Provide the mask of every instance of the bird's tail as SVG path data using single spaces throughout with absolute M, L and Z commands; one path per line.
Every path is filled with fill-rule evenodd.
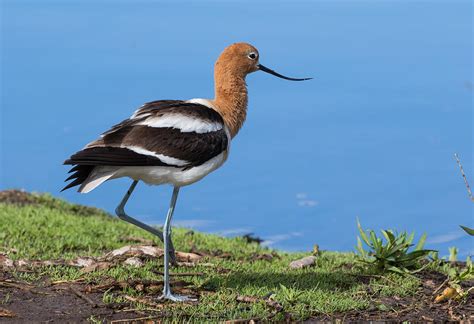
M 115 175 L 117 168 L 113 167 L 100 166 L 86 165 L 76 165 L 68 172 L 70 173 L 75 172 L 64 181 L 74 180 L 60 191 L 63 191 L 72 187 L 80 185 L 78 192 L 83 193 L 87 193 L 91 191 L 101 184 Z

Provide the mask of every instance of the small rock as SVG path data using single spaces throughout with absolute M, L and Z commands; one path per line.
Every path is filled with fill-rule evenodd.
M 202 257 L 202 256 L 195 253 L 186 252 L 182 252 L 176 251 L 176 256 L 179 261 L 190 262 L 195 262 L 201 259 Z
M 92 265 L 97 262 L 94 259 L 86 257 L 80 257 L 74 260 L 69 263 L 71 266 L 82 267 L 88 267 Z
M 110 268 L 112 265 L 112 263 L 108 262 L 95 262 L 90 265 L 83 268 L 82 268 L 81 272 L 86 273 L 92 272 L 95 271 L 104 270 Z
M 4 254 L 0 254 L 0 266 L 9 268 L 14 266 L 14 262 L 9 258 L 5 255 Z
M 292 261 L 289 265 L 290 268 L 293 269 L 299 269 L 311 266 L 311 265 L 315 264 L 317 258 L 314 256 L 306 256 L 308 257 L 304 257 L 298 260 Z
M 143 263 L 139 258 L 135 257 L 131 257 L 127 259 L 123 262 L 123 264 L 128 265 L 130 265 L 138 268 L 143 266 Z
M 434 288 L 436 287 L 436 283 L 432 280 L 431 279 L 424 281 L 424 283 L 423 283 L 426 287 L 430 288 Z
M 26 260 L 22 259 L 21 259 L 16 262 L 16 266 L 21 267 L 23 267 L 29 265 L 29 264 Z

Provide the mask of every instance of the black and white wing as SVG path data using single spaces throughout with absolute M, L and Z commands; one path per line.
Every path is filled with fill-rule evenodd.
M 88 144 L 85 148 L 71 156 L 63 164 L 75 165 L 70 172 L 74 172 L 67 180 L 75 179 L 62 190 L 81 184 L 95 166 L 166 166 L 185 170 L 200 165 L 227 150 L 230 139 L 223 120 L 218 112 L 202 104 L 176 100 L 164 100 L 146 103 L 129 118 L 114 126 L 106 132 L 97 140 Z

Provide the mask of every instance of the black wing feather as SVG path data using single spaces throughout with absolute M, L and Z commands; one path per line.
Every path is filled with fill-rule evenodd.
M 87 148 L 72 155 L 69 159 L 64 162 L 64 164 L 75 165 L 85 165 L 98 166 L 102 165 L 113 166 L 173 166 L 167 164 L 156 158 L 150 156 L 139 154 L 129 149 L 117 147 L 93 147 L 91 148 Z
M 95 166 L 89 165 L 77 165 L 73 168 L 76 172 L 67 179 L 66 181 L 73 179 L 75 179 L 74 181 L 66 185 L 61 191 L 63 191 L 75 186 L 82 184 L 87 178 L 92 171 L 94 167 Z

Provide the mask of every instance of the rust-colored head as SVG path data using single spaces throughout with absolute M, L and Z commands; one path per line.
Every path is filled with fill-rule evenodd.
M 287 80 L 298 81 L 308 80 L 308 78 L 302 79 L 290 78 L 282 75 L 264 66 L 259 63 L 259 52 L 255 47 L 247 43 L 236 43 L 226 47 L 215 63 L 214 78 L 215 76 L 215 98 L 212 102 L 214 106 L 218 109 L 230 131 L 232 138 L 236 135 L 245 120 L 247 105 L 247 89 L 245 81 L 246 75 L 259 70 Z
M 255 47 L 247 43 L 235 43 L 224 49 L 215 64 L 215 74 L 217 79 L 224 77 L 224 75 L 243 78 L 248 74 L 259 70 L 273 75 L 283 79 L 294 81 L 302 81 L 312 79 L 310 78 L 291 78 L 280 74 L 266 67 L 259 63 L 259 52 Z
M 245 78 L 247 74 L 254 72 L 258 70 L 258 64 L 259 54 L 257 49 L 253 46 L 249 44 L 245 43 L 235 43 L 227 47 L 226 47 L 219 57 L 215 64 L 216 72 L 220 73 L 231 74 L 236 76 Z

